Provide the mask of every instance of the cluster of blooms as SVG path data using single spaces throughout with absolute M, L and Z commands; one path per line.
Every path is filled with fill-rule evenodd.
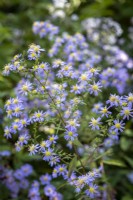
M 26 165 L 20 166 L 22 167 L 16 170 L 13 170 L 9 168 L 2 165 L 0 165 L 0 176 L 1 184 L 5 185 L 7 187 L 11 194 L 10 194 L 12 198 L 16 198 L 18 195 L 20 191 L 25 190 L 29 187 L 29 182 L 27 178 L 32 174 L 33 170 L 32 166 L 28 164 L 24 164 Z
M 116 88 L 120 94 L 124 93 L 126 89 L 127 81 L 130 78 L 128 73 L 128 69 L 132 69 L 133 67 L 133 59 L 127 55 L 127 53 L 120 49 L 116 44 L 116 42 L 119 42 L 117 37 L 120 37 L 122 33 L 122 30 L 119 24 L 111 19 L 112 18 L 90 18 L 88 19 L 87 19 L 82 22 L 83 28 L 87 31 L 88 35 L 89 42 L 91 43 L 95 43 L 96 44 L 98 50 L 100 48 L 99 52 L 102 56 L 102 61 L 105 61 L 110 66 L 103 70 L 103 71 L 101 75 L 101 80 L 103 84 L 104 87 L 111 86 L 116 87 Z M 104 66 L 106 65 L 105 63 Z
M 109 137 L 105 139 L 104 143 L 105 147 L 110 147 L 118 142 L 120 133 L 122 133 L 123 132 L 125 127 L 125 122 L 130 119 L 128 118 L 133 118 L 133 93 L 130 93 L 126 96 L 120 96 L 115 94 L 111 94 L 109 98 L 110 99 L 106 101 L 106 106 L 102 106 L 104 105 L 100 102 L 95 104 L 92 110 L 94 112 L 100 115 L 99 116 L 97 119 L 93 118 L 91 120 L 90 125 L 93 130 L 98 130 L 102 129 L 102 118 L 108 118 L 107 122 L 108 122 L 108 130 Z M 117 112 L 116 117 L 116 119 L 112 119 L 112 112 L 115 112 L 113 111 Z
M 127 96 L 121 96 L 112 94 L 107 101 L 105 106 L 101 103 L 94 105 L 93 111 L 100 115 L 96 118 L 86 117 L 89 113 L 88 109 L 92 107 L 93 102 L 88 105 L 88 101 L 97 96 L 102 92 L 103 81 L 106 75 L 114 72 L 110 67 L 110 71 L 105 70 L 99 75 L 100 69 L 94 66 L 100 63 L 102 58 L 98 53 L 90 49 L 85 37 L 79 33 L 72 36 L 64 32 L 62 37 L 56 37 L 53 45 L 48 54 L 51 59 L 51 63 L 44 61 L 41 56 L 46 51 L 38 45 L 34 44 L 30 45 L 26 55 L 16 55 L 13 59 L 4 69 L 3 74 L 8 75 L 13 71 L 21 74 L 24 78 L 20 81 L 15 89 L 16 96 L 6 101 L 5 106 L 8 120 L 6 120 L 8 124 L 5 128 L 4 136 L 12 140 L 18 138 L 15 144 L 16 150 L 19 151 L 24 148 L 28 151 L 31 156 L 37 154 L 41 155 L 44 161 L 48 162 L 51 167 L 54 167 L 52 177 L 48 175 L 42 176 L 40 179 L 42 185 L 46 185 L 43 192 L 52 200 L 55 198 L 60 200 L 62 197 L 56 190 L 54 186 L 50 183 L 51 179 L 60 176 L 70 184 L 76 187 L 76 192 L 82 192 L 87 196 L 91 198 L 95 198 L 101 194 L 96 183 L 101 174 L 102 168 L 87 172 L 92 169 L 83 165 L 77 149 L 78 138 L 82 137 L 81 131 L 94 130 L 94 133 L 103 131 L 108 132 L 109 138 L 104 134 L 103 140 L 105 148 L 119 139 L 119 134 L 123 132 L 126 120 L 133 116 L 133 111 L 132 107 L 133 101 L 133 94 L 131 93 Z M 32 185 L 29 192 L 29 196 L 31 200 L 40 199 L 39 187 L 39 183 L 35 181 Z M 42 29 L 42 23 L 38 22 L 33 27 L 34 33 L 39 34 Z M 71 149 L 72 155 L 67 156 L 61 141 L 63 135 L 63 140 L 67 147 Z M 42 136 L 42 129 L 45 125 L 49 126 L 53 126 L 53 130 L 47 134 L 46 128 Z M 116 107 L 117 114 L 115 121 L 112 117 L 113 107 Z M 114 79 L 117 79 L 116 86 L 123 77 L 114 75 Z M 55 34 L 53 29 L 48 29 L 47 34 Z M 60 53 L 62 59 L 55 58 Z M 79 162 L 80 168 L 75 160 L 75 156 Z M 81 175 L 80 169 L 84 170 L 84 175 Z M 88 124 L 84 129 L 83 123 Z M 74 166 L 71 170 L 71 165 Z M 76 174 L 76 169 L 79 172 Z M 61 149 L 63 152 L 59 153 Z
M 85 30 L 87 30 L 87 32 L 89 40 L 95 42 L 99 44 L 112 44 L 116 43 L 117 37 L 119 37 L 122 33 L 123 32 L 119 24 L 112 19 L 111 18 L 107 18 L 103 17 L 104 18 L 91 18 L 85 19 L 82 23 L 82 25 Z
M 50 37 L 49 38 L 49 39 L 53 38 L 53 36 L 59 33 L 59 28 L 56 26 L 55 26 L 48 21 L 42 22 L 44 21 L 37 21 L 35 22 L 34 22 L 33 26 L 33 30 L 34 34 L 40 34 L 38 35 L 42 38 L 46 36 Z
M 109 42 L 105 40 L 104 36 L 103 39 L 106 43 L 100 45 L 100 50 L 98 46 L 100 42 L 96 42 L 96 44 L 91 45 L 91 47 L 89 50 L 89 43 L 95 42 L 91 39 L 92 40 L 88 43 L 86 39 L 82 34 L 78 33 L 72 36 L 67 33 L 63 33 L 62 36 L 56 36 L 54 40 L 54 43 L 52 47 L 49 51 L 49 55 L 50 57 L 62 55 L 61 57 L 65 60 L 67 64 L 76 67 L 77 71 L 81 71 L 83 73 L 90 64 L 90 66 L 99 65 L 103 65 L 103 61 L 105 62 L 104 67 L 106 66 L 106 69 L 103 69 L 100 79 L 106 89 L 107 86 L 115 87 L 120 94 L 124 93 L 124 92 L 127 88 L 127 81 L 130 77 L 131 78 L 127 70 L 133 68 L 133 59 L 131 58 L 123 51 L 117 46 L 115 45 L 116 41 L 116 38 L 112 46 Z M 104 29 L 109 30 L 110 33 L 112 29 L 114 29 L 113 33 L 112 33 L 115 38 L 115 33 L 117 36 L 121 35 L 122 31 L 118 24 L 110 19 L 106 18 L 100 21 L 99 20 L 101 19 L 97 19 L 100 27 L 101 32 L 103 31 L 104 33 Z M 107 33 L 105 34 L 108 38 L 111 35 Z M 88 19 L 91 21 L 95 21 L 95 19 Z M 100 23 L 103 24 L 103 27 L 100 26 Z M 91 30 L 91 28 L 89 28 L 85 30 Z M 89 23 L 90 26 L 93 23 Z M 79 62 L 79 63 L 77 67 L 77 62 Z M 107 23 L 108 21 L 112 23 Z M 100 41 L 101 41 L 101 35 L 100 37 Z M 95 32 L 95 29 L 92 31 Z M 96 23 L 94 23 L 94 27 Z M 34 26 L 33 24 L 33 28 L 34 30 Z M 94 36 L 94 32 L 92 35 Z M 40 34 L 40 32 L 37 33 Z
M 69 147 L 73 145 L 73 141 L 78 137 L 79 118 L 80 120 L 82 113 L 79 109 L 78 111 L 78 106 L 83 104 L 83 100 L 76 95 L 84 94 L 86 92 L 97 96 L 101 90 L 101 86 L 100 82 L 96 82 L 94 78 L 98 76 L 98 70 L 90 67 L 88 72 L 86 71 L 82 74 L 78 73 L 74 77 L 75 70 L 72 66 L 68 65 L 64 62 L 58 62 L 61 60 L 56 60 L 51 68 L 48 63 L 39 63 L 29 69 L 31 73 L 28 77 L 22 80 L 18 85 L 16 89 L 17 97 L 11 98 L 6 102 L 5 107 L 11 125 L 5 127 L 5 137 L 12 138 L 14 134 L 18 134 L 18 140 L 15 145 L 17 151 L 20 151 L 24 146 L 28 146 L 28 150 L 31 156 L 37 153 L 43 155 L 43 160 L 48 161 L 51 167 L 57 165 L 54 169 L 53 176 L 54 178 L 62 174 L 66 180 L 67 172 L 67 166 L 59 164 L 61 158 L 56 151 L 56 146 L 58 147 L 57 141 L 59 136 L 56 134 L 49 135 L 47 139 L 45 135 L 45 138 L 41 141 L 33 143 L 34 136 L 30 134 L 28 130 L 28 126 L 33 125 L 38 123 L 42 125 L 50 120 L 50 117 L 54 117 L 58 116 L 63 126 L 65 140 L 69 142 Z M 14 58 L 11 64 L 12 66 L 7 74 L 4 68 L 4 74 L 8 75 L 11 71 L 20 72 L 19 66 L 23 66 L 22 69 L 22 73 L 27 72 L 28 66 L 23 65 L 24 61 L 22 56 L 15 56 L 15 62 L 19 62 L 18 66 L 14 69 Z M 29 48 L 27 52 L 27 58 L 30 60 L 36 60 L 30 57 L 31 53 L 31 49 L 36 52 L 37 58 L 41 57 L 39 53 L 44 51 L 38 45 L 32 44 Z M 57 76 L 58 80 L 64 77 L 68 77 L 68 80 L 62 84 L 56 82 L 56 77 L 53 72 L 54 70 L 57 71 L 58 68 Z M 69 85 L 69 80 L 75 81 L 75 85 L 71 87 Z M 95 197 L 95 184 L 92 192 Z M 87 182 L 92 185 L 91 188 L 93 187 L 91 179 Z M 53 101 L 56 108 L 51 108 Z M 90 175 L 86 175 L 84 178 L 88 178 L 89 180 Z M 70 88 L 70 95 L 67 91 L 69 86 Z M 38 110 L 39 111 L 35 111 L 35 105 Z M 45 100 L 41 99 L 45 96 Z M 76 181 L 74 185 L 76 186 L 77 182 Z M 85 192 L 90 196 L 89 193 Z
M 10 192 L 10 196 L 13 198 L 17 198 L 18 197 L 20 192 L 22 193 L 24 191 L 28 192 L 28 196 L 30 200 L 41 200 L 40 190 L 40 186 L 42 186 L 44 191 L 45 196 L 49 197 L 50 200 L 55 200 L 53 199 L 62 200 L 62 195 L 56 191 L 56 188 L 51 184 L 52 176 L 48 174 L 41 175 L 39 179 L 41 181 L 35 180 L 32 183 L 32 185 L 30 180 L 28 180 L 29 176 L 33 173 L 33 169 L 31 165 L 29 164 L 25 164 L 16 170 L 14 170 L 8 167 L 3 166 L 5 165 L 0 165 L 0 176 L 1 184 L 5 185 Z M 3 157 L 7 156 L 6 157 L 11 155 L 11 152 L 9 151 L 1 151 L 0 154 L 0 158 Z
M 50 200 L 55 200 L 53 199 L 62 200 L 62 195 L 56 191 L 56 188 L 51 184 L 52 176 L 47 173 L 48 174 L 41 175 L 39 179 L 40 181 L 40 182 L 36 180 L 34 180 L 30 187 L 28 196 L 30 199 L 31 200 L 40 200 L 42 199 L 40 193 L 40 186 L 41 186 L 45 187 L 43 189 L 45 196 L 49 197 Z

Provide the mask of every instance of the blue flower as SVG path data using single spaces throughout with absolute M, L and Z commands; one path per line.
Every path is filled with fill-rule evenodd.
M 28 81 L 26 81 L 21 87 L 20 89 L 19 87 L 19 93 L 23 95 L 26 95 L 27 97 L 28 94 L 33 88 L 32 84 Z
M 100 111 L 101 115 L 102 113 L 101 117 L 105 117 L 104 116 L 108 117 L 111 113 L 111 112 L 107 110 L 109 109 L 105 106 L 106 107 L 102 107 Z
M 53 155 L 53 149 L 49 148 L 47 149 L 45 149 L 43 153 L 44 153 L 44 155 L 43 160 L 48 161 L 50 161 L 52 159 Z
M 114 106 L 118 106 L 120 102 L 121 98 L 117 95 L 113 94 L 115 95 L 110 94 L 112 95 L 108 98 L 110 99 L 105 102 L 108 104 L 110 104 L 110 107 Z
M 91 93 L 89 94 L 94 94 L 96 97 L 98 94 L 101 90 L 100 88 L 102 87 L 100 82 L 95 83 L 95 82 L 91 85 L 90 83 L 89 85 L 89 89 L 87 90 Z
M 53 196 L 53 195 L 56 190 L 56 188 L 52 185 L 48 184 L 50 185 L 48 185 L 45 187 L 44 188 L 44 193 L 45 195 L 51 197 L 49 196 Z
M 78 136 L 77 131 L 75 127 L 70 126 L 70 128 L 69 126 L 67 130 L 66 130 L 64 138 L 67 140 L 72 140 L 72 141 Z
M 30 164 L 26 164 L 22 166 L 21 165 L 21 169 L 24 174 L 24 177 L 26 177 L 32 174 L 33 172 L 33 168 Z
M 60 162 L 60 158 L 57 156 L 53 156 L 49 162 L 50 166 L 52 167 L 58 163 Z
M 41 142 L 40 145 L 40 149 L 39 147 L 40 151 L 44 152 L 45 148 L 46 148 L 50 147 L 51 143 L 49 140 L 45 140 Z
M 7 139 L 12 137 L 11 134 L 11 127 L 10 129 L 7 125 L 4 130 L 4 135 Z
M 28 150 L 30 153 L 30 155 L 34 155 L 38 152 L 39 146 L 39 144 L 35 144 L 37 145 L 33 144 L 31 145 L 30 145 Z
M 89 187 L 85 192 L 85 194 L 91 198 L 95 198 L 99 196 L 98 186 L 95 184 L 90 184 Z
M 66 166 L 65 164 L 61 164 L 63 165 L 59 165 L 58 164 L 57 169 L 58 174 L 63 176 L 67 175 L 67 171 Z
M 21 147 L 22 145 L 23 147 L 23 145 L 28 143 L 28 141 L 30 138 L 31 137 L 27 134 L 21 134 L 19 137 L 19 141 L 18 141 Z
M 34 113 L 31 119 L 31 121 L 36 122 L 40 122 L 44 121 L 44 116 L 46 114 L 42 111 L 38 111 Z
M 89 124 L 91 125 L 89 125 L 92 129 L 93 130 L 99 130 L 100 129 L 99 125 L 102 123 L 100 122 L 101 118 L 100 117 L 96 118 L 98 119 L 92 118 L 90 123 Z
M 125 123 L 122 122 L 124 121 L 114 120 L 114 124 L 115 125 L 111 126 L 111 129 L 115 131 L 116 132 L 121 131 L 119 132 L 123 132 Z
M 44 174 L 46 175 L 42 175 L 40 178 L 40 179 L 42 185 L 46 185 L 49 184 L 52 178 L 49 174 Z
M 120 113 L 121 117 L 122 115 L 124 120 L 125 119 L 129 120 L 129 117 L 133 117 L 133 109 L 131 109 L 131 106 L 127 106 L 129 107 L 123 107 Z
M 28 59 L 31 60 L 35 60 L 40 57 L 40 53 L 45 51 L 46 50 L 42 49 L 41 48 L 39 45 L 31 44 L 28 50 Z
M 58 137 L 57 135 L 53 135 L 48 137 L 48 141 L 50 142 L 50 146 L 52 144 L 58 143 L 55 141 L 59 138 Z

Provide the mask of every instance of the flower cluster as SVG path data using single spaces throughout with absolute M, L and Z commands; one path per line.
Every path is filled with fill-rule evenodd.
M 49 42 L 53 44 L 48 52 L 36 44 L 31 44 L 25 55 L 16 55 L 10 63 L 4 67 L 3 75 L 8 75 L 12 72 L 20 74 L 22 78 L 16 87 L 14 92 L 14 96 L 6 101 L 5 106 L 7 117 L 4 121 L 5 126 L 4 135 L 9 140 L 15 141 L 15 147 L 16 151 L 20 151 L 24 149 L 31 156 L 38 156 L 42 161 L 50 165 L 51 174 L 45 174 L 40 177 L 40 183 L 35 179 L 29 189 L 29 195 L 30 200 L 41 199 L 40 186 L 44 186 L 44 194 L 51 200 L 55 199 L 60 200 L 63 198 L 54 185 L 54 180 L 59 177 L 64 180 L 68 184 L 74 187 L 76 192 L 84 195 L 92 199 L 101 198 L 103 194 L 98 186 L 100 178 L 104 172 L 102 162 L 94 167 L 91 163 L 94 162 L 95 157 L 101 156 L 101 150 L 105 151 L 114 144 L 118 143 L 120 134 L 124 131 L 126 121 L 133 117 L 133 94 L 129 92 L 129 94 L 121 96 L 127 86 L 126 82 L 129 76 L 127 69 L 124 69 L 125 61 L 129 61 L 129 58 L 123 60 L 122 56 L 124 52 L 115 49 L 109 48 L 105 44 L 104 49 L 108 49 L 108 55 L 105 56 L 105 61 L 111 66 L 103 70 L 99 66 L 104 60 L 95 49 L 91 49 L 90 45 L 85 37 L 80 32 L 72 36 L 67 33 L 63 33 L 62 36 L 57 35 L 60 29 L 47 21 L 45 22 L 35 22 L 33 26 L 33 32 L 41 37 L 49 36 Z M 15 171 L 13 175 L 15 179 L 25 181 L 25 177 L 29 176 L 32 170 L 29 165 L 25 165 Z M 106 98 L 106 102 L 98 102 L 104 95 L 104 91 L 103 87 L 113 86 L 118 90 L 119 94 L 111 94 L 107 93 Z M 44 60 L 43 56 L 44 50 L 46 57 L 51 61 Z M 117 62 L 118 68 L 111 68 Z M 116 57 L 114 62 L 109 59 Z M 122 53 L 116 56 L 118 52 Z M 3 153 L 5 156 L 9 153 Z M 118 36 L 121 31 L 119 30 Z
M 25 190 L 29 187 L 29 182 L 28 177 L 33 173 L 33 169 L 31 165 L 27 164 L 24 165 L 19 168 L 20 169 L 14 170 L 13 170 L 7 167 L 5 167 L 2 165 L 0 165 L 0 175 L 1 173 L 0 177 L 1 183 L 7 187 L 11 194 L 12 199 L 13 198 L 16 198 L 18 195 L 20 191 Z M 2 155 L 2 152 L 1 153 Z

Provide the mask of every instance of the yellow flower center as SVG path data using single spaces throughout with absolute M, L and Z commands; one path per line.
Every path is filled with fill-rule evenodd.
M 83 74 L 82 76 L 81 74 L 81 80 L 86 81 L 87 80 L 87 76 Z
M 61 172 L 65 171 L 64 170 L 64 168 L 60 167 L 59 170 Z
M 29 151 L 33 151 L 35 148 L 34 144 L 33 146 L 32 144 L 29 148 Z
M 6 70 L 4 71 L 8 71 L 10 68 L 9 64 L 8 66 L 7 64 L 4 69 Z
M 26 121 L 24 120 L 22 120 L 22 124 L 25 125 L 26 123 Z
M 36 113 L 36 117 L 39 118 L 41 117 L 41 113 Z
M 33 53 L 32 52 L 31 57 L 35 57 L 36 55 L 37 54 Z
M 92 86 L 92 89 L 96 91 L 98 90 L 98 86 L 96 84 Z
M 42 144 L 39 146 L 43 147 L 46 147 L 46 143 L 44 141 L 40 143 Z
M 12 113 L 12 110 L 8 110 L 7 113 L 9 115 L 13 114 Z
M 15 125 L 13 127 L 15 130 L 19 128 L 17 127 L 19 126 Z
M 95 73 L 93 72 L 97 71 L 93 68 L 91 68 L 90 71 L 91 73 Z
M 133 100 L 133 96 L 129 96 L 128 98 L 129 99 L 127 100 L 132 102 Z
M 15 108 L 15 113 L 18 113 L 20 110 L 20 108 L 18 107 Z
M 28 86 L 27 85 L 23 85 L 22 88 L 23 91 L 28 91 Z
M 92 187 L 89 188 L 90 193 L 95 193 L 95 189 Z
M 50 139 L 50 141 L 54 141 L 54 137 L 50 137 L 49 141 Z
M 94 119 L 93 118 L 92 123 L 94 126 L 98 124 L 97 120 Z
M 68 134 L 69 136 L 73 136 L 73 132 L 69 131 Z
M 69 70 L 69 67 L 67 66 L 65 66 L 64 70 L 67 71 Z
M 78 91 L 78 87 L 76 86 L 74 86 L 73 89 L 74 90 L 76 91 L 77 89 Z
M 51 154 L 51 152 L 50 151 L 46 151 L 45 154 L 45 156 L 50 156 Z
M 113 102 L 117 100 L 116 97 L 110 97 L 110 101 Z
M 120 128 L 121 127 L 120 123 L 116 123 L 115 126 L 116 128 Z
M 24 141 L 24 137 L 22 136 L 18 139 L 22 142 Z
M 105 108 L 103 108 L 102 111 L 102 113 L 107 113 L 107 109 Z

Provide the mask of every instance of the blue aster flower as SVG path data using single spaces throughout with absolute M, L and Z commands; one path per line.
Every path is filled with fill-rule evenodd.
M 58 165 L 56 169 L 57 169 L 57 171 L 58 175 L 62 175 L 63 177 L 67 175 L 67 171 L 66 166 L 65 164 L 61 164 L 63 165 Z
M 78 136 L 77 131 L 75 127 L 70 126 L 70 128 L 69 126 L 67 130 L 66 130 L 64 138 L 67 140 L 72 140 L 72 141 Z
M 58 163 L 60 162 L 60 160 L 59 156 L 55 156 L 57 155 L 53 156 L 49 162 L 50 166 L 52 167 Z
M 90 124 L 89 122 L 89 126 L 93 129 L 91 130 L 99 130 L 100 129 L 99 125 L 102 123 L 100 122 L 101 118 L 100 117 L 96 118 L 98 119 L 92 118 Z
M 39 146 L 39 144 L 34 145 L 36 144 L 31 144 L 29 147 L 28 151 L 30 152 L 30 155 L 34 155 L 38 152 Z
M 28 81 L 27 81 L 22 85 L 20 86 L 19 91 L 20 94 L 25 95 L 27 96 L 29 92 L 33 89 L 32 83 L 31 83 Z
M 42 185 L 47 185 L 51 183 L 49 182 L 53 179 L 52 178 L 47 172 L 47 174 L 40 176 L 40 180 Z
M 114 95 L 111 94 L 109 98 L 110 99 L 105 102 L 108 104 L 110 104 L 110 107 L 115 106 L 117 107 L 119 104 L 121 99 L 118 95 L 114 94 Z
M 107 108 L 107 106 L 103 107 L 102 107 L 100 111 L 101 115 L 102 113 L 101 117 L 105 117 L 104 116 L 108 117 L 112 112 L 111 113 L 108 109 L 110 108 Z
M 93 198 L 93 199 L 99 196 L 99 194 L 100 194 L 98 190 L 98 186 L 95 184 L 90 184 L 89 187 L 85 192 L 85 194 L 91 198 Z
M 30 136 L 29 135 L 25 133 L 26 134 L 21 134 L 18 139 L 18 141 L 21 147 L 22 145 L 23 147 L 23 145 L 28 143 L 28 141 L 30 138 Z
M 126 95 L 125 97 L 126 102 L 127 101 L 129 106 L 133 105 L 133 93 L 130 92 L 127 97 Z
M 40 122 L 44 121 L 44 117 L 45 113 L 43 111 L 39 111 L 38 109 L 38 111 L 34 113 L 31 119 L 31 121 L 36 122 Z
M 53 155 L 53 149 L 49 148 L 47 149 L 45 149 L 43 153 L 44 153 L 44 155 L 43 160 L 48 161 L 50 161 L 52 159 Z
M 24 177 L 27 177 L 33 173 L 33 167 L 29 164 L 23 164 L 25 165 L 21 166 L 21 169 L 24 174 Z
M 127 106 L 129 107 L 123 107 L 120 113 L 121 117 L 122 115 L 124 120 L 125 119 L 129 120 L 129 117 L 133 117 L 133 109 L 131 109 L 131 106 Z
M 44 193 L 45 195 L 51 197 L 49 196 L 53 196 L 53 195 L 56 190 L 56 188 L 52 185 L 48 184 L 50 185 L 45 186 L 44 189 Z
M 12 137 L 11 134 L 11 128 L 7 126 L 6 126 L 4 130 L 4 135 L 7 139 Z
M 114 120 L 114 124 L 115 125 L 111 126 L 111 129 L 115 131 L 116 132 L 121 131 L 119 132 L 123 132 L 125 123 L 122 122 L 124 121 Z
M 89 89 L 87 90 L 91 93 L 89 94 L 94 94 L 96 97 L 100 91 L 101 93 L 101 89 L 99 88 L 102 88 L 101 83 L 98 81 L 96 84 L 95 82 L 91 85 L 90 83 L 89 85 Z
M 26 179 L 22 179 L 20 183 L 19 182 L 19 187 L 23 189 L 27 189 L 29 186 L 29 181 Z
M 6 64 L 3 71 L 3 75 L 7 76 L 11 73 L 9 72 L 12 71 L 12 65 L 11 64 L 7 64 L 7 66 Z
M 52 144 L 56 144 L 57 143 L 56 139 L 57 141 L 58 137 L 57 135 L 52 135 L 48 137 L 48 141 L 50 142 L 50 146 Z
M 24 108 L 20 103 L 20 105 L 16 105 L 14 106 L 12 115 L 16 117 L 18 117 L 23 113 L 21 112 L 25 109 Z
M 28 59 L 31 60 L 36 60 L 39 56 L 40 58 L 40 53 L 45 51 L 46 50 L 42 49 L 41 48 L 39 45 L 31 44 L 27 52 L 28 52 Z
M 80 94 L 82 91 L 81 86 L 76 84 L 77 85 L 72 86 L 70 91 L 71 93 Z
M 50 147 L 51 143 L 49 140 L 45 140 L 40 143 L 40 148 L 39 148 L 41 152 L 44 152 L 45 149 L 49 147 Z
M 22 129 L 22 128 L 19 123 L 20 122 L 13 122 L 11 128 L 11 133 L 12 133 L 16 134 L 17 132 L 18 131 Z
M 99 102 L 99 103 L 94 104 L 92 111 L 96 113 L 99 113 L 101 108 L 102 108 L 103 104 L 104 103 Z

